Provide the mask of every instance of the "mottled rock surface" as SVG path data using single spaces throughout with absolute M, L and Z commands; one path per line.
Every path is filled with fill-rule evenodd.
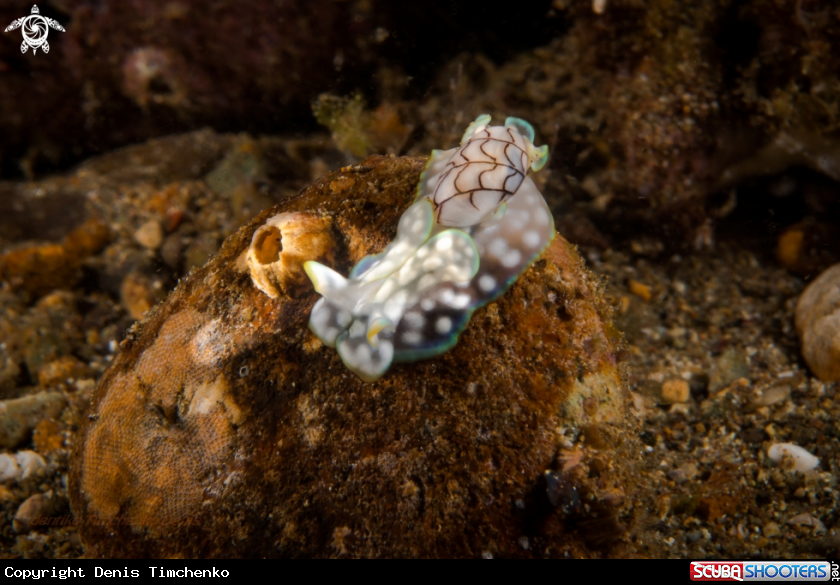
M 636 445 L 624 425 L 624 393 L 615 361 L 616 338 L 599 285 L 571 246 L 561 236 L 500 300 L 476 312 L 456 347 L 439 358 L 412 364 L 397 364 L 377 383 L 364 383 L 344 367 L 335 351 L 325 347 L 307 329 L 308 314 L 318 296 L 310 289 L 272 299 L 252 285 L 245 254 L 256 230 L 278 212 L 307 211 L 331 218 L 336 242 L 336 268 L 344 273 L 364 255 L 381 250 L 394 235 L 398 217 L 411 202 L 424 159 L 371 157 L 359 166 L 331 173 L 297 196 L 266 211 L 225 241 L 217 257 L 180 282 L 175 292 L 132 330 L 96 391 L 76 443 L 68 489 L 88 556 L 506 556 L 551 556 L 563 546 L 585 556 L 614 545 L 621 536 L 620 515 Z M 575 449 L 568 438 L 582 433 L 583 440 Z
M 796 327 L 801 339 L 802 354 L 814 374 L 823 381 L 840 381 L 840 265 L 835 265 L 824 272 L 805 289 L 796 307 Z

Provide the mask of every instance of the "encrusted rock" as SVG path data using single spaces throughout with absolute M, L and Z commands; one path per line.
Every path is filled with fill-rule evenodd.
M 800 337 L 803 356 L 814 374 L 823 381 L 840 381 L 840 263 L 825 271 L 808 286 L 801 296 L 796 307 L 795 324 Z
M 620 508 L 631 478 L 635 446 L 624 416 L 624 393 L 615 361 L 615 340 L 599 285 L 571 245 L 560 236 L 500 299 L 475 312 L 455 348 L 432 360 L 394 365 L 378 382 L 364 383 L 307 329 L 309 313 L 319 296 L 307 287 L 292 287 L 273 299 L 255 286 L 246 258 L 257 233 L 278 217 L 331 218 L 334 240 L 330 264 L 344 274 L 365 255 L 379 252 L 393 239 L 398 219 L 411 202 L 424 159 L 372 157 L 353 169 L 331 173 L 297 196 L 265 212 L 227 239 L 216 257 L 189 277 L 132 332 L 95 392 L 75 445 L 68 489 L 88 557 L 227 556 L 248 557 L 279 556 L 538 556 L 565 548 L 586 556 L 588 547 L 612 546 L 621 537 Z M 546 472 L 561 479 L 571 504 L 552 506 L 546 486 Z M 330 187 L 348 177 L 355 182 L 337 196 Z M 584 449 L 568 449 L 589 428 Z M 524 535 L 532 546 L 520 546 Z

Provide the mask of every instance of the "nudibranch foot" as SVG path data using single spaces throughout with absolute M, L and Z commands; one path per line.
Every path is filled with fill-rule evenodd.
M 309 329 L 329 347 L 336 347 L 344 364 L 366 382 L 380 378 L 394 361 L 412 361 L 437 356 L 454 346 L 475 310 L 500 296 L 540 256 L 554 237 L 554 221 L 545 201 L 527 172 L 543 167 L 548 157 L 548 147 L 534 147 L 534 130 L 526 121 L 509 117 L 504 126 L 489 126 L 491 116 L 481 115 L 467 128 L 460 147 L 445 151 L 434 151 L 418 183 L 417 198 L 399 220 L 396 238 L 382 253 L 364 257 L 352 270 L 348 279 L 316 261 L 303 265 L 321 299 L 313 306 Z

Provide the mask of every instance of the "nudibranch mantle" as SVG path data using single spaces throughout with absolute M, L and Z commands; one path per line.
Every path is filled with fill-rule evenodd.
M 540 256 L 555 236 L 554 222 L 544 198 L 526 173 L 540 170 L 548 159 L 548 146 L 534 147 L 534 129 L 525 121 L 509 117 L 503 126 L 489 126 L 490 115 L 481 115 L 467 128 L 459 147 L 444 151 L 434 151 L 421 177 L 415 201 L 403 214 L 398 224 L 396 237 L 382 253 L 363 257 L 347 279 L 325 265 L 310 260 L 303 266 L 321 297 L 313 307 L 308 327 L 325 345 L 336 348 L 345 365 L 365 381 L 374 381 L 383 375 L 393 361 L 414 361 L 439 355 L 454 346 L 473 312 L 501 295 Z

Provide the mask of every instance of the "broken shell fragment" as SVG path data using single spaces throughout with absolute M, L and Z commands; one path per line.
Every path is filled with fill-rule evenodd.
M 329 263 L 333 261 L 335 243 L 331 233 L 331 220 L 312 213 L 295 212 L 278 214 L 270 218 L 254 233 L 247 255 L 247 261 L 253 284 L 271 298 L 277 298 L 282 294 L 291 295 L 294 289 L 310 284 L 302 265 L 307 261 L 317 260 Z
M 795 324 L 800 337 L 802 354 L 812 371 L 821 381 L 828 382 L 840 380 L 840 263 L 826 270 L 805 289 L 797 304 L 795 316 Z

